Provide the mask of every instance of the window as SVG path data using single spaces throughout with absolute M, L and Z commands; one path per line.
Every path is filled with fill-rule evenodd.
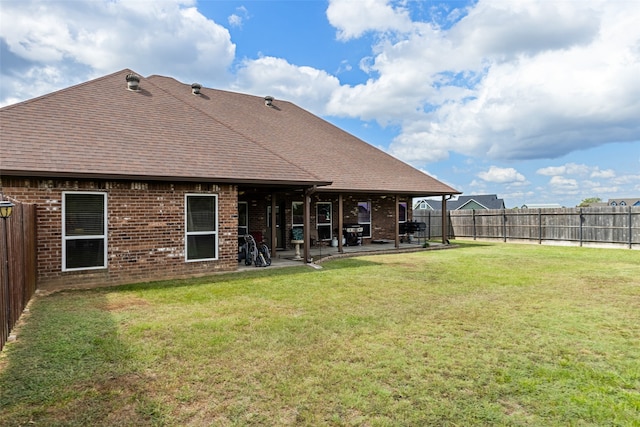
M 405 223 L 407 220 L 407 206 L 408 206 L 406 202 L 400 202 L 399 204 L 399 208 L 398 212 L 399 212 L 398 222 L 401 223 Z
M 304 224 L 304 209 L 303 202 L 292 202 L 292 226 L 298 226 L 302 227 Z
M 627 205 L 625 201 L 621 201 L 620 204 L 620 206 L 626 206 Z
M 332 202 L 318 202 L 316 205 L 316 225 L 318 233 L 318 240 L 331 240 L 332 236 Z
M 363 226 L 363 237 L 371 238 L 371 201 L 367 201 L 365 202 L 358 202 L 358 224 Z
M 304 214 L 304 206 L 303 202 L 292 202 L 292 240 L 303 240 Z
M 248 202 L 238 202 L 238 237 L 243 236 L 248 234 Z
M 217 195 L 186 195 L 185 209 L 186 249 L 186 261 L 196 261 L 213 260 L 217 259 L 218 236 L 217 229 Z
M 62 236 L 63 240 L 62 251 L 62 270 L 67 271 L 106 268 L 107 264 L 107 197 L 106 193 L 84 192 L 62 192 L 62 213 L 63 219 Z

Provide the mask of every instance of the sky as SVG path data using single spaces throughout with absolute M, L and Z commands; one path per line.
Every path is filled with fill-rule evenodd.
M 168 0 L 0 0 L 0 106 L 10 105 L 128 68 L 144 76 L 165 75 L 186 83 L 200 82 L 204 86 L 290 101 L 466 194 L 498 194 L 508 208 L 545 203 L 572 207 L 587 199 L 640 198 L 640 0 L 507 0 L 485 1 L 352 0 L 224 1 Z

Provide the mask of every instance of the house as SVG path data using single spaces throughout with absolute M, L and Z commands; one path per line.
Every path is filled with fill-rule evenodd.
M 439 200 L 423 198 L 413 200 L 413 210 L 442 210 L 442 202 Z
M 480 210 L 501 209 L 505 209 L 504 200 L 499 198 L 494 194 L 490 195 L 478 195 L 460 196 L 455 200 L 449 200 L 446 202 L 447 210 Z M 438 200 L 423 198 L 414 200 L 414 209 L 433 210 L 442 210 L 442 202 Z
M 608 199 L 607 206 L 640 206 L 640 198 L 624 198 L 622 199 Z
M 290 247 L 294 229 L 304 237 L 305 260 L 309 260 L 309 247 L 312 237 L 322 241 L 342 236 L 346 226 L 354 224 L 361 228 L 363 245 L 380 238 L 398 242 L 399 224 L 412 218 L 411 199 L 430 196 L 449 197 L 459 192 L 293 104 L 267 96 L 256 96 L 206 88 L 198 84 L 185 84 L 164 76 L 141 77 L 131 70 L 124 70 L 68 88 L 0 109 L 1 152 L 0 175 L 3 196 L 13 201 L 37 204 L 37 277 L 39 287 L 122 283 L 202 275 L 237 269 L 239 237 L 249 233 L 267 242 L 274 250 Z

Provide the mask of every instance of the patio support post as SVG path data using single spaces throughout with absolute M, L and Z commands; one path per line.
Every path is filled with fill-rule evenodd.
M 304 209 L 304 259 L 305 263 L 311 263 L 310 254 L 310 228 L 311 196 L 316 190 L 316 186 L 308 188 L 304 190 L 304 201 L 303 205 Z
M 395 200 L 395 248 L 399 250 L 400 244 L 400 238 L 399 233 L 400 235 L 399 222 L 399 209 L 400 197 L 396 193 Z M 408 211 L 406 214 L 408 215 Z M 408 205 L 407 208 L 408 210 Z
M 339 193 L 338 198 L 338 253 L 344 253 L 343 246 L 343 216 L 344 212 L 343 205 L 343 197 L 342 193 Z
M 275 256 L 276 252 L 277 242 L 276 244 L 277 238 L 277 228 L 276 207 L 277 203 L 276 202 L 276 193 L 272 193 L 271 198 L 271 223 L 270 221 L 271 234 L 270 239 L 272 248 L 270 248 L 272 256 Z
M 442 234 L 442 244 L 446 244 L 448 239 L 447 238 L 447 196 L 443 194 L 442 199 Z

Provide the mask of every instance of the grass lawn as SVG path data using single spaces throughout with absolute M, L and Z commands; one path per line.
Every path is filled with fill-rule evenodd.
M 392 255 L 376 255 L 326 262 L 321 271 L 303 267 L 266 269 L 185 281 L 171 281 L 83 291 L 69 291 L 36 298 L 18 331 L 18 341 L 8 344 L 0 357 L 0 425 L 75 426 L 211 425 L 216 426 L 456 426 L 485 425 L 541 426 L 640 426 L 640 255 L 638 251 L 493 243 L 459 242 L 459 249 Z

